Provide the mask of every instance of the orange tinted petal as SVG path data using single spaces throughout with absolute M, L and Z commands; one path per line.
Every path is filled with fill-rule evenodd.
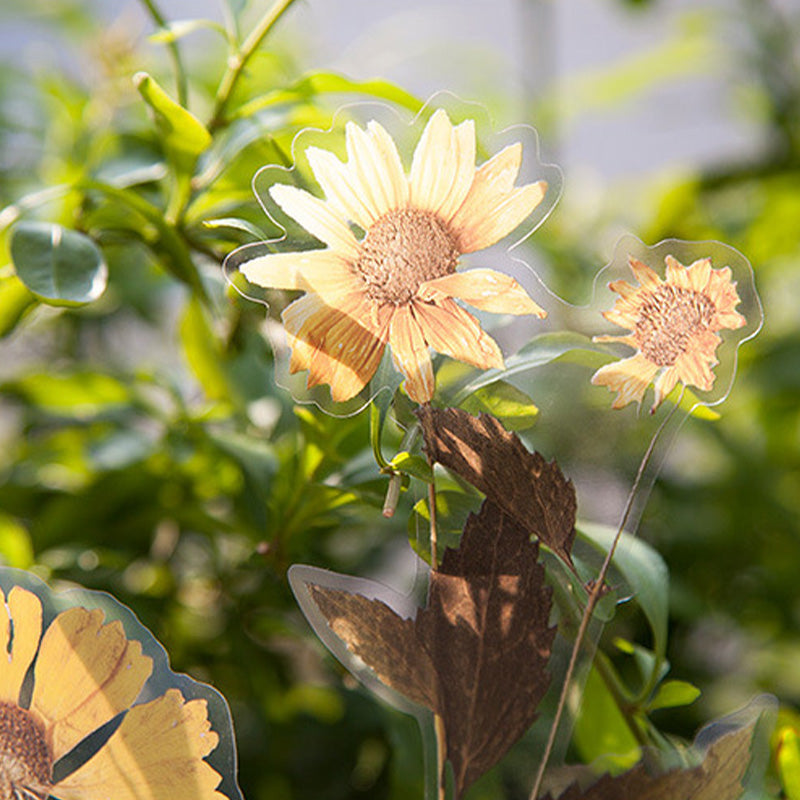
M 117 730 L 91 759 L 53 788 L 53 793 L 63 800 L 192 800 L 227 800 L 226 795 L 215 790 L 222 778 L 204 759 L 217 745 L 219 736 L 210 728 L 205 700 L 185 701 L 178 689 L 171 689 L 164 695 L 151 702 L 136 706 L 130 710 Z
M 640 403 L 648 386 L 659 369 L 639 353 L 629 358 L 603 366 L 592 376 L 591 383 L 595 385 L 606 386 L 610 391 L 618 393 L 612 405 L 613 408 L 621 408 L 632 402 Z
M 0 609 L 0 684 L 0 701 L 17 704 L 24 678 L 39 645 L 42 628 L 42 610 L 41 603 L 36 595 L 16 585 L 9 593 L 7 601 L 0 589 L 0 600 L 8 606 Z M 9 649 L 9 639 L 12 645 Z
M 631 256 L 629 258 L 629 265 L 641 287 L 649 289 L 655 289 L 663 283 L 658 275 L 650 268 L 642 262 Z
M 119 621 L 103 625 L 104 612 L 76 607 L 60 613 L 45 631 L 34 670 L 34 685 L 30 710 L 44 725 L 53 756 L 56 761 L 85 737 L 131 705 L 138 695 L 153 669 L 151 659 L 142 655 L 140 642 L 128 640 Z
M 521 315 L 529 314 L 542 318 L 546 316 L 546 312 L 533 301 L 518 282 L 510 276 L 491 269 L 482 268 L 452 274 L 423 283 L 418 290 L 418 298 L 429 300 L 436 300 L 446 296 L 455 297 L 477 308 L 488 312 Z
M 395 365 L 406 377 L 405 388 L 409 396 L 414 402 L 421 403 L 429 402 L 433 395 L 434 387 L 434 376 L 428 348 L 418 322 L 414 317 L 409 306 L 398 306 L 392 318 L 389 333 L 389 340 Z
M 426 342 L 435 350 L 482 369 L 502 368 L 504 364 L 502 354 L 494 339 L 482 329 L 477 319 L 459 306 L 451 298 L 444 298 L 436 304 L 415 301 L 412 312 L 418 321 Z

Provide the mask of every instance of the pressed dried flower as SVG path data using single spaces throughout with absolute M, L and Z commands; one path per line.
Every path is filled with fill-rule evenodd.
M 218 735 L 210 729 L 205 699 L 186 701 L 179 690 L 171 689 L 157 699 L 131 707 L 152 672 L 152 660 L 143 654 L 140 642 L 127 639 L 120 621 L 104 624 L 103 611 L 74 607 L 60 613 L 42 634 L 42 605 L 37 595 L 16 585 L 6 597 L 0 589 L 0 651 L 8 655 L 0 660 L 0 800 L 43 800 L 52 794 L 63 800 L 226 800 L 216 789 L 222 778 L 204 759 L 218 744 Z M 54 779 L 52 766 L 88 736 L 124 712 L 121 724 L 92 757 L 65 777 Z M 23 701 L 25 678 L 33 662 L 33 684 L 29 702 Z
M 712 269 L 710 258 L 699 259 L 687 267 L 671 256 L 666 256 L 666 280 L 662 280 L 653 270 L 633 257 L 629 257 L 629 265 L 640 285 L 634 286 L 623 280 L 610 283 L 609 287 L 620 295 L 612 310 L 602 313 L 606 319 L 631 331 L 627 336 L 594 336 L 596 342 L 621 342 L 636 349 L 637 353 L 626 359 L 603 366 L 592 377 L 592 384 L 605 386 L 618 393 L 613 403 L 615 409 L 635 401 L 640 403 L 649 384 L 653 381 L 655 395 L 652 413 L 679 382 L 708 392 L 712 389 L 715 377 L 712 368 L 717 364 L 716 349 L 722 340 L 716 333 L 723 329 L 736 329 L 745 325 L 746 319 L 734 310 L 740 301 L 730 268 Z
M 326 200 L 292 186 L 277 184 L 270 188 L 270 196 L 284 212 L 327 246 L 323 249 L 265 255 L 246 262 L 240 268 L 249 281 L 265 287 L 307 292 L 288 306 L 282 316 L 291 350 L 290 372 L 308 370 L 308 387 L 329 383 L 333 400 L 344 401 L 356 396 L 373 376 L 389 343 L 395 365 L 404 374 L 406 391 L 415 402 L 429 402 L 434 392 L 434 380 L 429 348 L 483 369 L 503 366 L 503 357 L 496 343 L 454 298 L 487 312 L 546 316 L 514 278 L 486 267 L 457 273 L 459 256 L 489 247 L 518 227 L 540 203 L 547 189 L 544 181 L 515 187 L 522 159 L 521 143 L 507 147 L 475 169 L 475 125 L 471 119 L 454 126 L 441 108 L 432 115 L 417 145 L 407 176 L 393 140 L 382 126 L 373 120 L 363 130 L 353 123 L 346 125 L 347 163 L 323 149 L 309 147 L 305 154 Z M 365 232 L 359 241 L 350 224 Z

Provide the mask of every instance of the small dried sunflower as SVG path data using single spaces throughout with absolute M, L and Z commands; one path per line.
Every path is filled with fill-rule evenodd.
M 603 366 L 593 375 L 591 382 L 618 392 L 612 407 L 620 408 L 634 401 L 640 403 L 649 384 L 654 381 L 655 398 L 651 414 L 679 382 L 706 391 L 711 391 L 715 377 L 711 368 L 717 364 L 716 349 L 721 340 L 716 332 L 725 329 L 736 329 L 745 325 L 745 318 L 734 310 L 740 301 L 730 268 L 712 269 L 710 258 L 701 259 L 686 267 L 671 256 L 666 256 L 666 280 L 661 280 L 653 270 L 633 257 L 629 257 L 629 265 L 640 285 L 634 286 L 623 280 L 611 282 L 608 287 L 620 295 L 611 311 L 602 312 L 606 319 L 632 332 L 624 336 L 595 336 L 596 342 L 621 342 L 636 349 L 637 353 L 626 359 Z
M 282 317 L 291 351 L 290 372 L 309 370 L 308 386 L 329 383 L 334 401 L 346 401 L 359 393 L 374 374 L 388 342 L 396 366 L 404 375 L 406 392 L 415 402 L 429 402 L 435 388 L 429 348 L 483 369 L 503 366 L 503 357 L 495 341 L 481 327 L 477 319 L 454 301 L 454 297 L 479 309 L 496 313 L 546 315 L 512 277 L 488 268 L 456 272 L 459 256 L 489 247 L 518 227 L 540 203 L 547 189 L 544 181 L 515 187 L 522 159 L 522 144 L 512 144 L 475 169 L 475 125 L 471 119 L 454 126 L 441 108 L 432 115 L 415 149 L 410 172 L 406 175 L 394 141 L 380 124 L 372 120 L 364 131 L 352 122 L 346 126 L 347 163 L 326 150 L 310 147 L 305 153 L 326 200 L 298 188 L 278 183 L 270 188 L 271 197 L 285 213 L 328 246 L 324 249 L 265 255 L 244 263 L 241 269 L 248 281 L 266 287 L 307 292 L 284 310 Z M 352 223 L 365 233 L 360 240 L 352 230 Z
M 119 620 L 105 625 L 103 611 L 74 607 L 57 615 L 42 636 L 42 605 L 36 594 L 16 586 L 5 596 L 0 589 L 0 651 L 6 655 L 0 659 L 0 799 L 5 800 L 43 800 L 53 794 L 61 800 L 227 800 L 216 788 L 222 778 L 204 759 L 218 744 L 218 735 L 210 729 L 205 700 L 186 701 L 179 690 L 171 689 L 153 701 L 131 707 L 151 673 L 152 664 L 137 641 L 127 639 Z M 121 724 L 92 757 L 64 778 L 54 778 L 52 766 L 88 736 L 125 711 Z M 26 677 L 33 662 L 33 685 L 29 694 Z

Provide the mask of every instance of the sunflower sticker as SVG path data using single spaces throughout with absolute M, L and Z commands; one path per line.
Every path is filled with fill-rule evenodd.
M 403 376 L 405 393 L 416 403 L 428 403 L 436 390 L 431 350 L 484 370 L 504 367 L 501 349 L 466 305 L 479 312 L 542 318 L 547 315 L 514 276 L 488 265 L 465 269 L 461 257 L 489 248 L 537 219 L 552 206 L 551 196 L 558 193 L 559 176 L 554 168 L 542 168 L 530 182 L 522 180 L 523 150 L 522 134 L 475 167 L 479 150 L 475 119 L 465 117 L 455 125 L 447 111 L 440 107 L 430 115 L 414 147 L 410 167 L 406 172 L 397 143 L 378 119 L 369 119 L 363 127 L 350 119 L 344 127 L 344 161 L 326 146 L 297 146 L 309 171 L 306 184 L 316 183 L 325 198 L 288 181 L 301 182 L 302 170 L 281 174 L 271 170 L 266 196 L 269 216 L 286 218 L 286 225 L 313 237 L 314 244 L 292 247 L 291 236 L 280 242 L 280 251 L 255 255 L 253 249 L 238 250 L 232 261 L 251 284 L 271 289 L 305 292 L 284 309 L 281 316 L 290 356 L 289 373 L 307 373 L 306 388 L 329 385 L 331 399 L 339 404 L 357 397 L 375 377 L 388 346 L 394 368 Z
M 165 652 L 128 610 L 106 595 L 78 590 L 56 596 L 27 573 L 0 568 L 0 647 L 8 656 L 0 660 L 0 798 L 79 800 L 238 800 L 231 722 L 225 701 L 214 690 L 168 670 Z M 219 750 L 213 765 L 207 758 Z

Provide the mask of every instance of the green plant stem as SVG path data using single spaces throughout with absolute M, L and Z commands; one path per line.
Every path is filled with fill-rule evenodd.
M 207 127 L 212 132 L 224 124 L 226 107 L 247 63 L 258 48 L 265 37 L 288 8 L 293 4 L 294 0 L 276 0 L 272 7 L 265 13 L 242 44 L 238 51 L 229 57 L 227 69 L 221 80 L 216 94 L 214 108 Z
M 611 546 L 604 560 L 597 578 L 592 586 L 571 653 L 554 717 L 550 728 L 547 742 L 530 796 L 530 800 L 537 800 L 566 703 L 568 691 L 576 668 L 579 654 L 595 609 L 604 592 L 605 581 L 615 552 L 629 518 L 637 491 L 654 452 L 657 443 L 679 405 L 680 400 L 673 405 L 653 436 L 639 466 L 633 485 L 628 495 L 619 526 Z
M 188 93 L 188 83 L 179 48 L 177 42 L 173 40 L 167 43 L 167 46 L 173 65 L 178 103 L 185 108 L 187 107 Z M 153 0 L 141 0 L 141 1 L 158 27 L 162 28 L 166 28 L 166 19 L 160 11 Z

